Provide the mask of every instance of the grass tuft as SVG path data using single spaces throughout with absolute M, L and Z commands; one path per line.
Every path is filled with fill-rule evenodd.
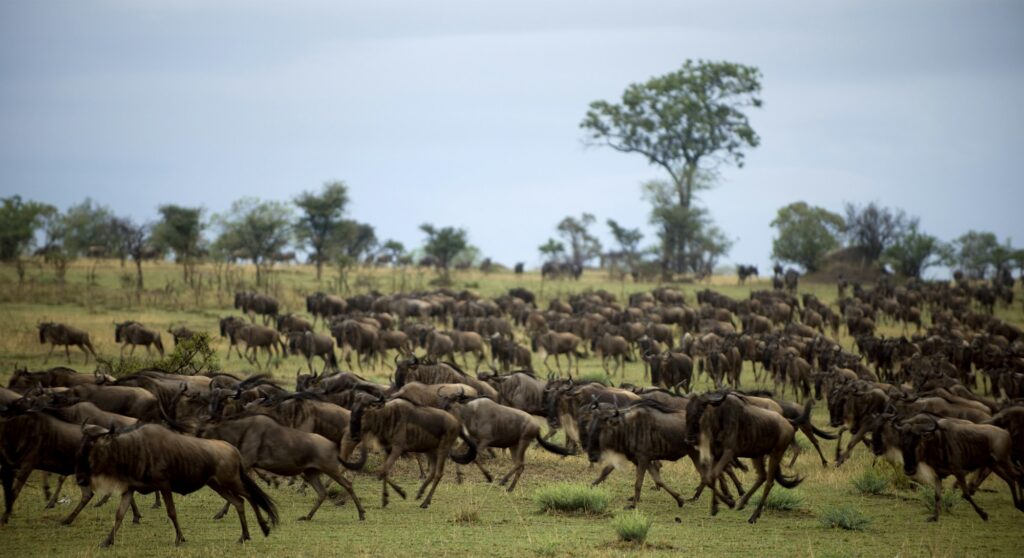
M 646 540 L 653 522 L 654 521 L 638 510 L 633 510 L 618 515 L 613 519 L 612 524 L 618 536 L 621 541 L 639 544 L 643 544 Z
M 822 510 L 819 520 L 824 527 L 831 528 L 839 528 L 847 530 L 854 530 L 859 531 L 863 530 L 870 524 L 871 520 L 856 509 L 848 506 L 828 506 Z
M 452 519 L 453 523 L 466 525 L 480 523 L 480 517 L 479 513 L 476 509 L 468 508 L 461 508 L 457 510 Z
M 534 494 L 535 501 L 542 512 L 548 512 L 571 513 L 589 515 L 595 515 L 604 513 L 610 501 L 609 493 L 601 489 L 593 489 L 581 484 L 563 483 L 557 483 L 538 489 Z
M 851 481 L 853 485 L 860 493 L 868 495 L 878 495 L 883 493 L 888 489 L 890 482 L 890 478 L 874 467 L 868 467 L 862 474 Z
M 960 500 L 960 496 L 951 488 L 944 489 L 940 498 L 940 506 L 943 513 L 951 513 Z M 922 487 L 919 491 L 919 498 L 921 502 L 928 511 L 934 511 L 934 503 L 935 493 L 933 487 Z
M 611 386 L 611 381 L 605 373 L 601 372 L 589 372 L 579 376 L 578 383 L 596 382 L 607 386 Z
M 764 509 L 772 511 L 793 511 L 802 508 L 805 500 L 802 495 L 798 492 L 790 490 L 777 490 L 770 493 L 766 501 Z M 755 502 L 755 506 L 760 504 L 763 496 L 758 496 Z

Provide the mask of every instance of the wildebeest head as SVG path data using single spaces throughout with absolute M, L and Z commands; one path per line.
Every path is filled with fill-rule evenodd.
M 368 401 L 360 401 L 355 404 L 351 412 L 348 435 L 355 442 L 361 442 L 362 424 L 366 412 L 383 407 L 387 401 L 383 395 L 378 395 L 376 398 Z
M 596 463 L 600 460 L 603 446 L 601 439 L 602 432 L 606 429 L 616 428 L 623 423 L 623 416 L 616 404 L 612 409 L 602 408 L 601 404 L 597 402 L 596 397 L 593 402 L 589 404 L 591 417 L 586 432 L 586 448 L 588 459 L 591 463 Z
M 82 440 L 76 456 L 76 467 L 75 472 L 76 484 L 83 487 L 89 486 L 91 479 L 91 469 L 90 458 L 93 448 L 98 444 L 103 444 L 108 443 L 113 437 L 115 432 L 113 428 L 108 429 L 96 425 L 82 424 Z
M 908 476 L 912 476 L 916 473 L 918 465 L 917 449 L 920 442 L 924 439 L 934 435 L 938 430 L 938 422 L 933 418 L 929 417 L 926 421 L 916 421 L 911 424 L 903 424 L 896 428 L 900 434 L 900 443 L 904 469 L 904 473 Z
M 686 427 L 684 441 L 689 444 L 695 446 L 699 443 L 700 433 L 700 426 L 701 420 L 708 406 L 721 404 L 727 395 L 727 392 L 709 392 L 696 397 L 691 397 L 686 407 Z
M 43 322 L 38 324 L 40 344 L 46 344 L 46 334 L 49 329 L 55 325 L 53 322 Z
M 408 373 L 417 369 L 420 363 L 419 359 L 414 354 L 408 359 L 398 361 L 398 356 L 396 356 L 396 370 L 394 376 L 394 387 L 399 388 L 403 386 L 406 381 L 406 377 Z

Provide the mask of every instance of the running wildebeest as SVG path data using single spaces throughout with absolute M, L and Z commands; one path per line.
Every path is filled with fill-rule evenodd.
M 80 329 L 60 323 L 48 322 L 38 324 L 40 344 L 51 343 L 51 349 L 44 360 L 44 364 L 47 362 L 56 346 L 61 345 L 65 346 L 68 363 L 70 363 L 70 346 L 75 345 L 85 353 L 85 363 L 88 363 L 89 353 L 96 357 L 96 352 L 92 344 L 88 333 Z
M 207 485 L 235 507 L 241 524 L 242 532 L 239 543 L 251 539 L 243 505 L 248 501 L 265 536 L 269 535 L 270 527 L 259 512 L 265 511 L 274 525 L 279 521 L 275 504 L 245 472 L 239 451 L 225 441 L 194 438 L 176 433 L 156 424 L 140 424 L 123 430 L 110 430 L 94 425 L 82 426 L 82 441 L 76 456 L 76 481 L 79 486 L 122 495 L 112 530 L 101 546 L 111 546 L 134 492 L 147 493 L 159 491 L 166 503 L 167 514 L 176 532 L 176 545 L 186 542 L 178 523 L 172 492 L 187 495 Z
M 252 292 L 236 292 L 234 302 L 234 308 L 239 309 L 250 316 L 250 319 L 253 323 L 255 314 L 260 314 L 263 318 L 263 324 L 266 325 L 271 319 L 275 319 L 278 314 L 279 304 L 277 300 L 270 296 Z
M 125 348 L 129 345 L 133 346 L 129 354 L 133 355 L 136 346 L 141 345 L 146 347 L 147 354 L 151 354 L 151 345 L 155 347 L 162 358 L 164 355 L 164 351 L 160 334 L 155 330 L 145 327 L 141 323 L 129 320 L 121 323 L 115 323 L 115 342 L 122 343 L 121 354 L 122 359 Z

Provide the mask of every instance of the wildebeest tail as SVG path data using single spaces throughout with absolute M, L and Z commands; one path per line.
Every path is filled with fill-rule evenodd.
M 823 439 L 829 440 L 833 440 L 837 438 L 837 435 L 819 429 L 812 424 L 811 423 L 811 428 L 815 435 Z
M 548 442 L 538 433 L 536 437 L 536 440 L 541 447 L 550 452 L 558 455 L 565 456 L 572 455 L 573 453 L 567 449 L 563 447 Z
M 797 487 L 802 482 L 803 478 L 798 476 L 789 477 L 783 474 L 780 466 L 776 471 L 775 478 L 776 482 L 785 488 L 790 489 Z
M 335 352 L 332 348 L 329 352 L 328 364 L 332 369 L 337 370 L 339 369 L 337 358 Z
M 809 422 L 811 413 L 811 409 L 813 404 L 813 400 L 808 400 L 805 404 L 803 414 L 802 412 L 801 416 L 794 420 L 790 420 L 790 423 L 795 427 L 799 427 Z
M 276 506 L 274 502 L 252 479 L 245 471 L 240 468 L 240 476 L 244 487 L 247 493 L 246 495 L 252 506 L 258 509 L 264 510 L 267 514 L 272 524 L 278 524 L 279 518 Z M 269 529 L 264 529 L 264 536 L 269 535 Z
M 459 434 L 459 438 L 465 442 L 467 446 L 467 451 L 462 455 L 457 455 L 450 453 L 450 456 L 456 463 L 465 465 L 471 463 L 476 459 L 477 453 L 477 443 L 462 429 Z

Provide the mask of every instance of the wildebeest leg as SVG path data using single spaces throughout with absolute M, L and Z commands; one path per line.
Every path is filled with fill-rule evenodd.
M 525 454 L 530 443 L 535 436 L 521 438 L 519 443 L 514 450 L 513 459 L 514 467 L 499 481 L 499 485 L 504 485 L 512 476 L 512 481 L 506 491 L 510 492 L 514 489 L 521 475 L 525 468 Z
M 646 460 L 641 459 L 636 462 L 636 477 L 634 485 L 634 495 L 629 504 L 624 509 L 632 509 L 636 507 L 640 500 L 644 477 L 647 471 L 649 464 Z
M 843 433 L 847 430 L 847 426 L 845 425 L 840 426 L 836 434 L 837 436 L 836 441 L 835 460 L 838 461 L 841 454 L 842 443 L 842 439 Z
M 560 366 L 560 362 L 559 355 L 558 353 L 555 353 L 556 366 L 558 370 L 560 375 L 562 374 Z M 569 360 L 569 356 L 567 354 L 567 360 L 569 368 L 570 373 L 571 375 L 571 360 Z
M 941 499 L 943 491 L 942 486 L 942 479 L 936 474 L 934 474 L 935 477 L 933 482 L 934 504 L 934 510 L 933 515 L 929 517 L 926 521 L 931 522 L 937 522 L 940 514 L 941 504 Z
M 488 483 L 490 483 L 493 481 L 493 477 L 489 471 L 484 467 L 480 461 L 479 457 L 473 461 L 475 465 L 476 465 L 483 475 Z
M 608 465 L 603 469 L 598 477 L 591 483 L 591 487 L 595 487 L 604 481 L 614 469 L 614 466 Z
M 438 461 L 446 459 L 447 458 L 443 456 L 439 459 L 437 454 L 440 453 L 440 448 L 428 456 L 429 465 L 427 478 L 421 484 L 417 492 L 415 499 L 419 500 L 423 495 L 427 487 L 434 480 Z
M 110 493 L 106 493 L 93 507 L 97 508 L 101 507 L 108 502 L 110 498 Z
M 7 523 L 11 514 L 15 496 L 13 491 L 14 475 L 15 472 L 12 465 L 5 463 L 0 463 L 0 481 L 1 479 L 4 492 L 5 510 L 2 516 L 0 516 L 0 526 Z
M 432 471 L 434 479 L 431 487 L 420 507 L 424 509 L 428 508 L 438 485 L 443 476 L 445 462 L 446 460 L 446 451 L 439 449 L 437 454 L 434 457 L 434 461 L 432 465 Z
M 85 359 L 84 364 L 88 364 L 89 358 L 89 353 L 84 345 L 85 344 L 79 344 L 78 347 L 85 355 Z
M 752 524 L 758 520 L 767 501 L 777 475 L 781 466 L 781 454 L 771 455 L 768 466 L 767 479 L 761 498 L 754 512 L 747 521 Z M 764 468 L 763 457 L 755 460 L 755 464 L 758 470 L 759 478 L 764 474 Z M 756 486 L 750 489 L 744 497 L 745 498 L 754 493 Z
M 167 490 L 160 490 L 161 493 L 166 504 L 166 512 L 174 527 L 176 535 L 175 546 L 179 545 L 186 542 L 177 519 L 176 510 L 171 491 Z
M 69 365 L 71 363 L 70 354 L 70 345 L 65 345 L 66 354 L 66 358 Z
M 352 483 L 339 472 L 325 472 L 328 476 L 340 485 L 350 496 L 357 510 L 359 518 L 361 521 L 365 519 L 365 511 L 359 499 L 355 493 Z
M 49 498 L 47 503 L 44 509 L 50 509 L 54 508 L 59 497 L 63 484 L 67 477 L 65 476 L 59 476 L 58 478 L 57 485 L 52 494 Z M 45 483 L 44 488 L 45 490 Z
M 791 468 L 795 465 L 797 459 L 801 454 L 803 450 L 797 442 L 795 437 L 794 437 L 789 447 L 792 451 L 792 457 L 788 466 Z
M 851 439 L 842 455 L 837 460 L 836 467 L 840 466 L 845 460 L 849 458 L 852 451 L 860 441 L 864 439 L 868 431 L 868 424 L 865 422 Z
M 827 467 L 828 463 L 822 452 L 820 445 L 809 424 L 801 425 L 801 430 L 811 443 L 817 452 L 822 462 L 822 467 Z M 790 467 L 794 466 L 791 462 Z
M 61 525 L 67 526 L 71 524 L 77 516 L 91 500 L 94 494 L 90 487 L 82 487 L 80 500 L 73 511 L 61 522 Z M 138 521 L 136 520 L 132 522 L 138 523 Z
M 757 474 L 757 478 L 754 484 L 740 499 L 737 504 L 737 509 L 743 509 L 756 490 L 766 483 L 766 472 L 764 458 L 765 457 L 761 456 L 752 459 Z M 762 503 L 764 499 L 762 496 Z
M 1024 494 L 1021 493 L 1021 486 L 1017 483 L 1024 481 L 1024 479 L 1017 477 L 1018 481 L 1015 482 L 1015 476 L 1012 470 L 1007 470 L 1003 464 L 997 464 L 993 467 L 993 471 L 1008 484 L 1015 507 L 1020 511 L 1024 511 Z
M 552 354 L 549 353 L 548 352 L 543 360 L 543 363 L 547 371 L 551 372 L 550 365 L 549 367 L 548 360 Z
M 230 508 L 231 503 L 226 501 L 224 505 L 221 509 L 213 518 L 215 520 L 220 520 L 226 515 Z
M 956 480 L 956 482 L 961 491 L 962 497 L 970 503 L 976 512 L 981 518 L 984 521 L 988 521 L 988 515 L 973 499 L 970 491 L 964 477 L 964 475 L 961 471 L 960 473 L 954 473 Z
M 52 354 L 56 346 L 56 344 L 51 343 L 51 348 L 50 350 L 44 359 L 43 364 L 47 364 L 48 360 Z
M 394 447 L 386 459 L 378 473 L 378 478 L 382 479 L 382 508 L 386 507 L 388 503 L 387 485 L 389 484 L 388 477 L 388 473 L 401 454 L 400 448 Z
M 717 514 L 719 499 L 728 501 L 716 485 L 718 479 L 722 472 L 732 461 L 734 457 L 733 450 L 727 448 L 723 452 L 722 456 L 716 464 L 712 467 L 705 468 L 705 483 L 712 489 L 713 495 L 711 507 L 711 515 Z
M 678 493 L 673 490 L 664 483 L 661 478 L 659 468 L 652 462 L 648 470 L 657 487 L 660 487 L 670 494 L 675 500 L 678 507 L 682 507 L 685 499 Z
M 161 506 L 161 492 L 155 492 L 154 495 L 154 501 L 152 507 L 152 509 L 159 509 Z
M 298 517 L 298 521 L 306 521 L 311 520 L 318 509 L 326 498 L 327 494 L 325 489 L 321 481 L 319 472 L 311 471 L 306 471 L 302 476 L 305 481 L 316 491 L 317 498 L 312 508 L 307 515 Z
M 120 504 L 115 515 L 115 521 L 111 531 L 108 536 L 101 545 L 101 547 L 108 547 L 112 545 L 117 532 L 120 527 L 124 516 L 132 501 L 133 491 L 129 490 L 122 494 Z
M 423 464 L 423 455 L 419 453 L 413 455 L 413 457 L 417 464 L 419 473 L 419 479 L 424 481 L 427 477 Z

